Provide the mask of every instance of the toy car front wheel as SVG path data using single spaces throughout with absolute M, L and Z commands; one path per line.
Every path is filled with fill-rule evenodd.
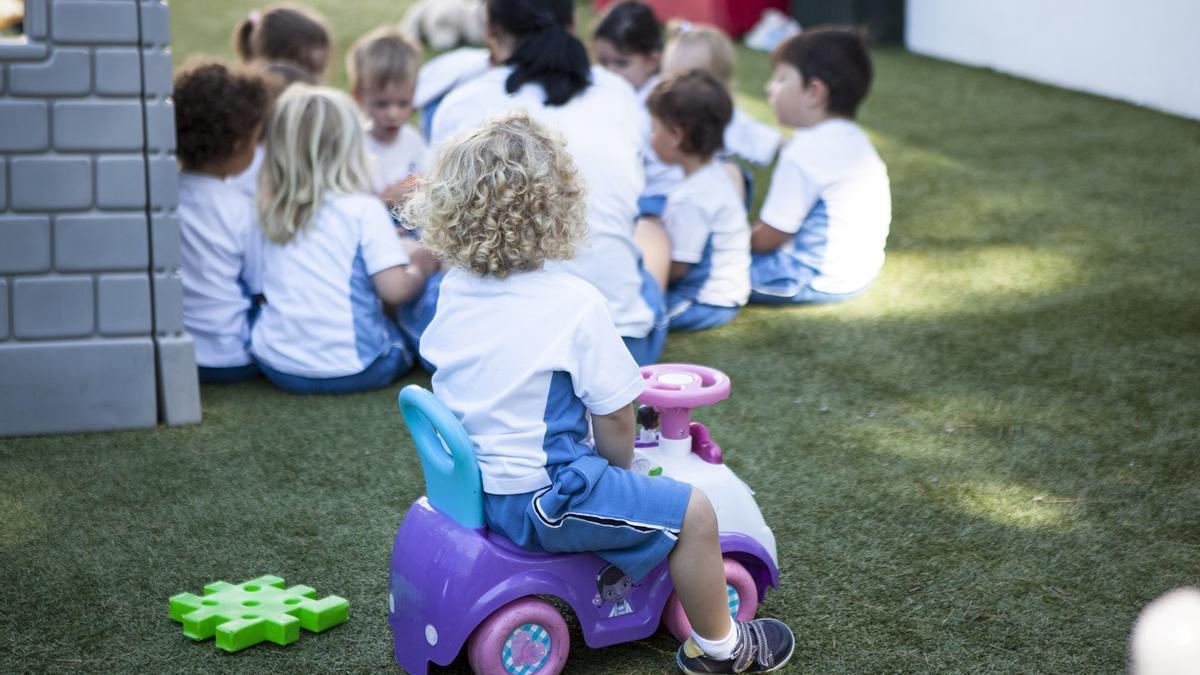
M 745 621 L 753 619 L 757 610 L 758 600 L 757 586 L 752 576 L 741 563 L 726 557 L 724 561 L 730 615 L 735 619 Z M 685 641 L 691 634 L 692 628 L 676 593 L 672 592 L 666 603 L 663 614 L 663 623 L 671 634 L 681 641 Z
M 513 601 L 496 610 L 475 629 L 468 641 L 468 659 L 473 672 L 482 675 L 556 675 L 562 671 L 569 651 L 569 633 L 565 620 L 551 604 L 531 596 Z

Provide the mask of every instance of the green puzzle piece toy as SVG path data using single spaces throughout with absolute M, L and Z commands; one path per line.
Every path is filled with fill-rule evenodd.
M 331 595 L 317 601 L 315 589 L 300 584 L 284 590 L 284 579 L 270 574 L 235 585 L 220 581 L 205 585 L 203 598 L 186 592 L 169 598 L 169 615 L 172 620 L 183 623 L 183 634 L 194 640 L 201 640 L 216 635 L 216 646 L 229 652 L 235 652 L 267 640 L 284 646 L 298 640 L 300 626 L 311 632 L 319 632 L 348 621 L 348 600 Z

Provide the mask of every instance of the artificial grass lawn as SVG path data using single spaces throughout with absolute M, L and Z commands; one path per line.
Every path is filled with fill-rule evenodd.
M 789 621 L 799 640 L 794 672 L 1112 672 L 1123 668 L 1129 625 L 1143 603 L 1174 586 L 1199 583 L 1198 332 L 1200 124 L 884 48 L 876 53 L 877 83 L 861 118 L 891 170 L 895 214 L 885 270 L 869 294 L 841 307 L 748 310 L 729 326 L 707 334 L 671 336 L 664 359 L 711 364 L 734 377 L 733 398 L 698 414 L 725 448 L 730 465 L 753 487 L 779 542 L 783 587 L 769 595 L 762 612 Z M 394 403 L 397 389 L 340 398 L 297 398 L 258 383 L 203 389 L 204 421 L 200 426 L 131 432 L 0 440 L 0 670 L 147 672 L 389 671 L 394 668 L 386 619 L 387 568 L 392 538 L 408 505 L 423 491 L 419 468 Z M 351 599 L 351 622 L 283 649 L 266 644 L 232 656 L 186 639 L 166 615 L 166 598 L 217 579 L 238 582 L 267 572 Z M 658 673 L 672 669 L 674 644 L 667 636 L 592 652 L 576 632 L 569 673 Z M 767 115 L 761 91 L 765 59 L 742 52 L 740 100 L 753 114 Z M 198 39 L 200 3 L 173 4 L 177 43 Z M 329 16 L 369 25 L 367 10 Z

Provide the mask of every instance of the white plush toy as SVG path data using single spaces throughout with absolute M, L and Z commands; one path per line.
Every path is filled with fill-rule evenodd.
M 420 41 L 434 51 L 441 51 L 464 44 L 479 46 L 483 44 L 484 22 L 484 12 L 482 0 L 420 0 L 406 12 L 401 23 L 401 30 L 410 37 Z
M 1131 642 L 1130 672 L 1134 675 L 1193 675 L 1200 672 L 1200 590 L 1191 586 L 1173 590 L 1150 603 L 1141 613 L 1134 627 Z

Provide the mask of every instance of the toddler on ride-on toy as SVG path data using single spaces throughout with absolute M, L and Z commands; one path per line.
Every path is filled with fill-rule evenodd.
M 456 470 L 472 471 L 460 461 L 473 452 L 482 486 L 482 518 L 458 524 L 502 534 L 512 543 L 461 541 L 457 554 L 426 536 L 422 545 L 442 551 L 414 576 L 398 580 L 393 560 L 393 621 L 399 658 L 403 644 L 396 616 L 425 591 L 416 584 L 433 580 L 431 569 L 455 566 L 454 555 L 472 558 L 494 557 L 493 567 L 529 557 L 530 550 L 556 553 L 593 552 L 624 574 L 599 572 L 590 589 L 593 603 L 613 605 L 607 614 L 613 628 L 584 626 L 591 644 L 609 644 L 650 634 L 658 619 L 634 612 L 624 596 L 644 581 L 664 590 L 672 584 L 693 630 L 676 657 L 682 671 L 705 673 L 762 672 L 779 669 L 791 656 L 795 643 L 790 630 L 778 620 L 732 621 L 716 513 L 705 494 L 667 476 L 650 476 L 632 471 L 634 425 L 632 402 L 647 385 L 612 323 L 603 296 L 586 282 L 567 274 L 542 269 L 545 261 L 570 258 L 585 234 L 583 188 L 580 177 L 559 138 L 521 112 L 498 119 L 445 147 L 428 181 L 406 206 L 405 221 L 424 224 L 423 243 L 452 267 L 443 281 L 437 314 L 422 338 L 421 353 L 436 367 L 432 389 L 470 438 L 447 439 Z M 485 624 L 474 632 L 493 630 L 504 639 L 502 661 L 494 672 L 536 672 L 548 666 L 549 651 L 541 633 Z M 500 586 L 479 588 L 477 598 L 459 597 L 461 603 L 478 603 L 507 590 Z M 471 647 L 473 667 L 492 673 L 487 657 Z M 427 623 L 423 641 L 433 647 L 439 642 L 438 625 Z M 563 567 L 570 557 L 545 556 L 543 568 Z M 529 574 L 530 594 L 553 592 L 537 586 L 538 575 Z M 666 558 L 671 576 L 650 575 Z M 435 430 L 454 436 L 449 419 Z M 434 404 L 414 407 L 428 419 Z M 405 410 L 410 427 L 422 417 Z M 415 505 L 406 522 L 422 517 Z M 464 614 L 474 607 L 462 606 L 447 608 Z

